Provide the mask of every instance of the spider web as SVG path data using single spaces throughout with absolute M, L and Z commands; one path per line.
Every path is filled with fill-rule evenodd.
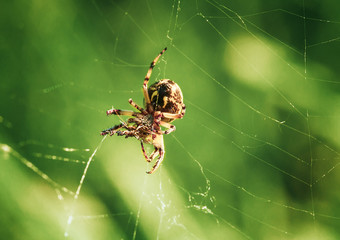
M 201 0 L 193 1 L 104 1 L 95 0 L 86 2 L 58 2 L 6 3 L 2 25 L 7 37 L 1 39 L 4 70 L 1 83 L 0 141 L 2 226 L 1 235 L 4 239 L 107 239 L 339 239 L 340 212 L 338 190 L 340 157 L 339 148 L 339 74 L 338 57 L 340 33 L 339 4 L 331 1 L 323 1 L 322 6 L 310 1 L 229 1 Z M 167 77 L 177 82 L 183 91 L 187 112 L 184 118 L 174 122 L 177 130 L 164 138 L 166 154 L 162 166 L 152 176 L 144 173 L 153 166 L 145 162 L 137 140 L 118 137 L 100 137 L 99 132 L 126 119 L 106 116 L 104 111 L 112 107 L 130 110 L 129 98 L 142 105 L 141 86 L 150 62 L 166 45 L 168 49 L 154 68 L 150 82 Z

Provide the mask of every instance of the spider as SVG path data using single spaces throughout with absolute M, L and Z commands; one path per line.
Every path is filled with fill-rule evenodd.
M 158 60 L 167 49 L 165 47 L 152 62 L 144 79 L 143 88 L 145 107 L 143 108 L 138 105 L 131 99 L 128 100 L 131 106 L 139 111 L 121 110 L 112 108 L 105 113 L 108 115 L 123 115 L 130 116 L 126 123 L 123 122 L 101 132 L 103 136 L 108 134 L 111 136 L 115 134 L 119 136 L 134 137 L 139 140 L 140 140 L 142 152 L 147 162 L 153 161 L 156 157 L 158 152 L 158 158 L 150 171 L 146 172 L 150 174 L 157 170 L 164 158 L 165 151 L 164 148 L 163 135 L 175 131 L 175 126 L 169 123 L 176 119 L 180 119 L 184 116 L 186 107 L 183 101 L 183 97 L 181 89 L 176 83 L 169 79 L 163 79 L 153 84 L 148 88 L 148 83 L 153 69 Z M 143 143 L 152 144 L 154 147 L 154 151 L 148 156 L 144 148 Z M 165 132 L 161 128 L 161 126 L 165 128 Z

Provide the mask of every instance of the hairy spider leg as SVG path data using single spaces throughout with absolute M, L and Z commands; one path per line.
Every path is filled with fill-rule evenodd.
M 116 109 L 112 108 L 112 109 L 106 111 L 107 116 L 112 115 L 116 115 L 120 116 L 121 115 L 137 117 L 141 113 L 132 112 L 134 111 Z M 122 123 L 120 124 L 115 126 L 108 129 L 102 131 L 101 134 L 101 135 L 105 136 L 104 135 L 110 134 L 110 136 L 115 135 L 113 134 L 118 133 L 117 130 L 121 128 L 124 128 L 128 130 L 132 130 L 134 129 L 126 125 L 126 123 Z M 129 119 L 128 122 L 134 122 Z M 119 131 L 121 135 L 122 132 Z M 126 132 L 125 130 L 124 132 Z
M 178 114 L 168 113 L 162 113 L 162 116 L 169 119 L 178 119 L 183 118 L 183 114 L 182 113 Z
M 153 131 L 156 133 L 161 134 L 168 134 L 176 130 L 176 127 L 173 125 L 169 123 L 162 121 L 161 120 L 162 117 L 173 119 L 182 118 L 184 114 L 183 112 L 180 114 L 163 113 L 159 111 L 156 111 L 154 115 L 154 127 Z M 161 131 L 160 126 L 162 126 L 167 128 L 169 129 L 165 131 Z
M 181 113 L 177 114 L 170 113 L 164 112 L 162 112 L 162 117 L 175 120 L 175 119 L 179 119 L 183 118 L 185 114 L 186 108 L 185 104 L 182 105 L 182 109 Z
M 118 129 L 119 129 L 125 126 L 126 125 L 122 123 L 120 124 L 115 126 L 108 129 L 102 131 L 101 134 L 103 136 L 109 134 L 110 134 L 111 137 Z
M 164 152 L 161 148 L 157 149 L 155 147 L 156 152 L 158 149 L 159 155 L 159 156 L 156 162 L 152 168 L 151 170 L 146 172 L 147 174 L 151 174 L 156 170 L 157 170 L 164 158 Z
M 147 156 L 147 154 L 144 147 L 142 140 L 141 142 L 141 146 L 143 154 L 147 162 L 151 162 L 153 160 L 155 156 L 154 155 L 157 151 L 159 149 L 155 148 L 154 151 L 149 155 L 151 156 Z
M 161 111 L 157 111 L 154 113 L 154 117 L 153 128 L 152 130 L 154 133 L 161 134 L 162 132 L 160 128 L 160 125 L 161 119 L 163 116 Z
M 182 109 L 181 113 L 182 117 L 180 118 L 183 118 L 185 114 L 186 110 L 186 105 L 184 104 L 182 104 Z
M 145 114 L 147 113 L 144 109 L 137 104 L 130 98 L 129 101 L 130 105 L 135 108 L 141 112 Z
M 125 136 L 125 138 L 132 137 L 136 137 L 136 134 L 134 130 L 128 130 L 124 131 L 118 131 L 116 132 L 118 136 Z
M 106 111 L 106 114 L 109 115 L 120 115 L 133 116 L 137 116 L 138 113 L 137 113 L 133 111 L 127 110 L 113 109 L 113 108 L 111 109 Z
M 169 129 L 165 131 L 161 131 L 162 134 L 168 134 L 176 130 L 176 127 L 175 126 L 171 124 L 166 122 L 160 121 L 160 125 Z
M 148 93 L 148 89 L 147 85 L 151 75 L 153 69 L 155 65 L 160 57 L 167 49 L 168 48 L 164 48 L 159 54 L 152 62 L 145 77 L 143 85 L 143 95 L 144 93 L 145 102 L 147 106 L 151 106 L 150 103 L 151 103 L 150 98 Z
M 133 123 L 137 124 L 137 125 L 142 123 L 142 121 L 138 118 L 130 118 L 126 121 L 129 123 Z

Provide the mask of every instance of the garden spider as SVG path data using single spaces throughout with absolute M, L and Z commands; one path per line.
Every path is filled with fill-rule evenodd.
M 185 106 L 183 102 L 183 96 L 180 87 L 174 82 L 169 79 L 163 79 L 153 84 L 148 89 L 148 83 L 153 69 L 158 60 L 167 49 L 165 47 L 152 62 L 144 80 L 143 87 L 143 92 L 145 103 L 145 109 L 137 105 L 132 99 L 128 99 L 130 104 L 140 112 L 136 112 L 127 110 L 111 109 L 106 112 L 107 115 L 123 115 L 130 116 L 126 124 L 125 122 L 108 129 L 101 132 L 102 136 L 109 134 L 110 136 L 117 134 L 118 136 L 133 137 L 141 141 L 141 146 L 143 154 L 147 162 L 151 162 L 156 156 L 158 151 L 158 158 L 151 170 L 146 172 L 149 174 L 153 173 L 160 165 L 164 158 L 165 153 L 163 139 L 163 134 L 168 134 L 176 130 L 175 126 L 169 123 L 177 119 L 182 119 L 185 113 Z M 144 148 L 143 142 L 154 145 L 154 151 L 148 156 Z M 160 126 L 167 128 L 167 130 L 163 131 Z M 124 131 L 120 131 L 119 129 L 125 129 Z

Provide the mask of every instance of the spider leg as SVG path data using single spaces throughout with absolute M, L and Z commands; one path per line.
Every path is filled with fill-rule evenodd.
M 126 110 L 124 110 L 116 109 L 113 108 L 106 111 L 107 116 L 108 115 L 121 115 L 132 116 L 136 116 L 139 114 L 137 113 L 132 111 Z
M 163 116 L 162 112 L 158 111 L 157 110 L 154 114 L 154 120 L 153 127 L 152 131 L 155 133 L 161 133 L 160 125 L 161 121 L 161 119 Z
M 141 146 L 143 154 L 147 162 L 151 162 L 154 158 L 154 154 L 157 152 L 157 148 L 155 148 L 155 149 L 151 154 L 150 156 L 147 156 L 146 152 L 144 148 L 143 142 L 141 140 Z
M 151 174 L 155 171 L 157 170 L 164 158 L 164 153 L 165 153 L 163 149 L 164 148 L 155 148 L 155 152 L 156 151 L 158 150 L 159 154 L 159 156 L 156 162 L 150 171 L 147 171 L 147 174 Z
M 143 85 L 143 92 L 145 100 L 145 102 L 148 106 L 151 103 L 150 98 L 148 93 L 148 89 L 147 85 L 151 75 L 153 69 L 155 65 L 160 57 L 167 49 L 168 48 L 164 48 L 159 54 L 152 62 L 145 77 Z
M 143 113 L 147 113 L 146 112 L 143 108 L 138 105 L 130 98 L 129 101 L 130 105 L 137 109 L 138 110 Z
M 182 119 L 184 117 L 186 110 L 186 105 L 184 104 L 182 104 L 182 112 L 181 110 Z
M 132 137 L 136 137 L 136 135 L 135 131 L 131 130 L 127 130 L 125 131 L 118 131 L 116 132 L 118 136 L 125 136 L 125 138 Z
M 160 125 L 169 129 L 165 131 L 161 131 L 163 135 L 164 134 L 168 134 L 176 130 L 176 127 L 175 126 L 171 124 L 166 122 L 160 121 Z
M 156 152 L 157 154 L 157 149 L 155 149 L 151 154 L 149 157 L 152 161 L 155 157 Z
M 119 129 L 125 126 L 126 125 L 122 123 L 120 124 L 115 126 L 108 129 L 102 131 L 101 134 L 103 136 L 109 134 L 110 134 L 110 136 L 114 135 L 118 129 Z
M 125 123 L 121 123 L 121 124 L 116 125 L 108 129 L 102 131 L 101 134 L 103 136 L 109 134 L 111 136 L 117 133 L 118 136 L 127 135 L 131 136 L 129 135 L 135 136 L 134 129 L 135 131 L 135 126 L 130 126 Z M 124 128 L 128 130 L 129 131 L 117 131 L 122 128 Z M 129 120 L 133 120 L 136 118 L 131 118 L 127 121 L 130 122 L 135 122 Z
M 134 123 L 138 125 L 142 123 L 142 121 L 138 118 L 130 118 L 126 121 L 129 123 Z
M 183 116 L 183 113 L 178 114 L 168 113 L 164 113 L 166 112 L 162 113 L 163 117 L 170 119 L 179 119 L 183 118 L 184 114 Z
M 164 112 L 160 113 L 162 114 L 162 117 L 170 119 L 180 119 L 184 117 L 186 111 L 186 107 L 184 103 L 182 106 L 182 110 L 181 113 L 177 114 L 170 113 Z

